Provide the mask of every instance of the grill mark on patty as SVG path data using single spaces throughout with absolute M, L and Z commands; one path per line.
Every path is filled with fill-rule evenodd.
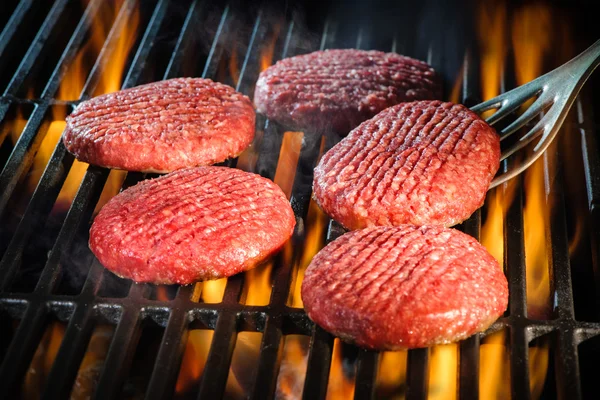
M 403 101 L 438 98 L 442 96 L 440 80 L 431 67 L 423 62 L 399 55 L 375 51 L 349 50 L 325 50 L 281 60 L 261 73 L 255 94 L 255 101 L 258 109 L 272 119 L 277 120 L 293 128 L 312 131 L 330 128 L 341 133 L 346 133 L 358 123 L 367 119 L 385 108 Z
M 401 104 L 387 109 L 359 126 L 322 158 L 315 171 L 314 182 L 315 191 L 314 196 L 320 206 L 329 214 L 348 228 L 355 229 L 370 225 L 408 223 L 452 225 L 465 219 L 478 207 L 499 164 L 499 140 L 494 130 L 463 106 L 435 101 L 423 101 Z M 466 193 L 457 193 L 459 182 L 467 188 Z M 443 215 L 447 212 L 457 215 Z
M 307 269 L 302 288 L 302 294 L 306 311 L 311 319 L 344 339 L 369 348 L 391 350 L 408 347 L 423 347 L 444 342 L 455 341 L 487 328 L 507 306 L 507 283 L 496 261 L 481 245 L 463 233 L 450 229 L 431 226 L 420 227 L 404 225 L 397 227 L 375 227 L 348 233 L 335 240 L 318 253 Z M 465 292 L 453 293 L 449 285 L 460 284 Z M 438 288 L 443 296 L 449 296 L 448 301 L 436 295 Z M 366 244 L 363 238 L 378 234 Z
M 249 145 L 254 135 L 254 109 L 249 99 L 228 86 L 201 78 L 178 78 L 140 86 L 100 96 L 81 103 L 68 118 L 64 138 L 66 148 L 80 160 L 93 164 L 130 170 L 166 172 L 185 167 L 211 164 L 237 155 Z M 134 154 L 127 154 L 127 147 L 133 144 L 137 146 Z M 169 157 L 163 155 L 168 151 Z

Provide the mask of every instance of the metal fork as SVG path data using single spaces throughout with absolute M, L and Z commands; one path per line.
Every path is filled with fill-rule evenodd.
M 512 145 L 503 151 L 501 155 L 501 160 L 506 159 L 529 144 L 541 135 L 540 139 L 530 155 L 494 178 L 490 186 L 492 188 L 516 176 L 533 164 L 548 147 L 555 137 L 582 86 L 600 62 L 600 39 L 578 56 L 563 65 L 525 84 L 471 108 L 475 112 L 480 114 L 491 109 L 498 110 L 485 120 L 492 126 L 523 105 L 527 100 L 537 97 L 534 101 L 520 117 L 499 132 L 501 141 L 506 139 L 537 116 L 545 112 L 537 124 Z

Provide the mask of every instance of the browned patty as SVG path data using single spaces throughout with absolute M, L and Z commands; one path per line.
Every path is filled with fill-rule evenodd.
M 348 233 L 330 243 L 314 257 L 305 274 L 301 293 L 306 312 L 311 319 L 326 330 L 346 341 L 371 349 L 386 350 L 427 347 L 437 344 L 457 341 L 488 328 L 506 310 L 508 299 L 508 283 L 498 263 L 475 239 L 457 230 L 441 227 L 404 225 L 396 227 L 374 227 Z
M 424 99 L 441 99 L 441 80 L 430 66 L 423 62 L 397 54 L 352 49 L 318 51 L 281 60 L 261 73 L 255 89 L 254 100 L 258 111 L 292 129 L 320 132 L 325 131 L 333 131 L 345 134 L 362 122 L 388 107 L 402 102 Z
M 67 127 L 63 139 L 66 148 L 79 160 L 105 167 L 148 172 L 168 172 L 187 167 L 210 165 L 238 155 L 252 143 L 255 130 L 255 112 L 249 99 L 229 86 L 200 78 L 177 78 L 144 85 L 96 97 L 81 103 L 67 119 Z
M 258 175 L 224 167 L 198 167 L 177 171 L 152 180 L 144 181 L 112 198 L 101 210 L 95 219 L 90 231 L 90 248 L 102 264 L 117 275 L 140 282 L 188 284 L 199 280 L 214 279 L 233 275 L 252 268 L 281 247 L 292 234 L 295 223 L 294 214 L 286 197 L 279 187 L 269 180 Z
M 386 109 L 370 120 L 364 122 L 323 156 L 315 170 L 313 188 L 315 198 L 324 211 L 349 229 L 359 229 L 369 226 L 411 224 L 417 225 L 434 224 L 451 226 L 466 219 L 483 204 L 489 185 L 499 166 L 500 148 L 499 138 L 494 129 L 465 106 L 437 101 L 421 101 L 401 104 Z

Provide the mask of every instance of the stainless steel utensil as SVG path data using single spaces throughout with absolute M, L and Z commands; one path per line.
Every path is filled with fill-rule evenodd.
M 485 120 L 492 126 L 523 105 L 530 99 L 535 98 L 533 102 L 521 116 L 499 132 L 501 141 L 506 139 L 536 117 L 543 113 L 539 122 L 512 145 L 502 151 L 501 160 L 505 159 L 522 149 L 541 136 L 532 153 L 522 160 L 509 167 L 507 171 L 497 175 L 491 183 L 490 188 L 497 186 L 518 175 L 530 166 L 548 147 L 556 135 L 582 86 L 600 62 L 600 39 L 586 50 L 568 62 L 532 81 L 475 106 L 470 109 L 480 114 L 488 110 L 496 109 L 495 113 Z

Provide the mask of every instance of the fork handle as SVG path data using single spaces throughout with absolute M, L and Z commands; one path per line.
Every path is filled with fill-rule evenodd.
M 584 51 L 562 66 L 557 69 L 563 70 L 571 70 L 571 77 L 578 79 L 576 90 L 578 92 L 580 88 L 585 82 L 591 74 L 600 63 L 600 39 L 599 39 Z

